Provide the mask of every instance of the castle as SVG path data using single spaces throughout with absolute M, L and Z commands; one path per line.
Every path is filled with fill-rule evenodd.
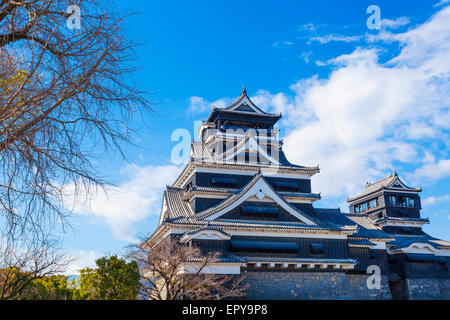
M 244 87 L 242 94 L 234 103 L 225 108 L 214 108 L 208 118 L 199 128 L 199 141 L 192 141 L 189 162 L 173 184 L 164 191 L 161 213 L 158 228 L 146 241 L 150 244 L 170 236 L 183 244 L 197 246 L 205 251 L 220 251 L 223 255 L 209 269 L 212 273 L 236 275 L 244 274 L 248 287 L 246 299 L 450 299 L 450 242 L 435 238 L 425 233 L 421 227 L 430 221 L 421 217 L 420 189 L 407 186 L 396 173 L 368 185 L 361 194 L 348 199 L 350 213 L 344 213 L 337 209 L 316 208 L 312 204 L 322 196 L 311 192 L 311 177 L 320 171 L 318 167 L 306 167 L 290 163 L 285 156 L 275 123 L 281 118 L 281 114 L 270 114 L 263 111 L 250 100 Z

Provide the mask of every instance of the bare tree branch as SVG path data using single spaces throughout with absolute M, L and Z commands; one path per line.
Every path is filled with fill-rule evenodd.
M 122 27 L 123 18 L 118 15 L 110 1 L 17 0 L 11 1 L 1 0 L 0 8 L 0 214 L 5 220 L 4 233 L 19 226 L 24 233 L 33 229 L 38 233 L 42 224 L 68 224 L 67 218 L 70 213 L 64 206 L 64 185 L 73 185 L 76 193 L 86 199 L 90 193 L 91 188 L 104 187 L 108 184 L 99 174 L 93 162 L 118 151 L 124 158 L 123 145 L 131 142 L 133 131 L 130 124 L 136 114 L 142 116 L 151 109 L 144 93 L 137 88 L 132 78 L 138 69 L 132 63 L 136 56 L 137 44 Z M 81 30 L 69 30 L 65 24 L 69 15 L 66 11 L 69 5 L 78 5 L 81 10 Z
M 174 300 L 187 299 L 198 300 L 236 298 L 244 296 L 246 287 L 243 283 L 244 276 L 219 275 L 207 272 L 207 268 L 219 260 L 220 256 L 220 252 L 210 252 L 205 254 L 198 248 L 178 243 L 178 241 L 168 237 L 153 247 L 148 247 L 144 242 L 138 245 L 132 246 L 128 257 L 138 262 L 141 272 L 141 288 L 140 295 L 146 299 L 157 300 Z

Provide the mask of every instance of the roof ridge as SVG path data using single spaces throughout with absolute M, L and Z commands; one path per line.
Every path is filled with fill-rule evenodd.
M 397 175 L 398 174 L 395 173 L 391 174 L 388 176 L 377 180 L 371 183 L 367 182 L 366 187 L 369 186 L 382 182 L 384 180 L 386 180 L 393 177 L 393 176 L 397 177 Z

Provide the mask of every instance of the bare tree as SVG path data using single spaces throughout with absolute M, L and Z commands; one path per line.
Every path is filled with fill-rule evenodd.
M 246 286 L 243 283 L 244 276 L 213 274 L 208 270 L 213 264 L 219 261 L 221 256 L 220 252 L 215 252 L 203 253 L 199 248 L 178 243 L 178 241 L 167 238 L 154 247 L 150 247 L 144 242 L 133 247 L 128 257 L 138 262 L 141 272 L 141 285 L 140 294 L 144 299 L 159 300 L 178 300 L 182 299 L 203 300 L 216 300 L 230 298 L 239 298 L 245 295 Z
M 151 110 L 143 92 L 139 91 L 133 80 L 136 68 L 133 64 L 136 54 L 135 49 L 137 44 L 122 27 L 123 19 L 110 1 L 80 0 L 0 0 L 0 128 L 0 215 L 9 227 L 4 231 L 17 233 L 18 225 L 26 233 L 33 229 L 38 235 L 42 225 L 61 224 L 65 227 L 69 213 L 63 205 L 64 185 L 71 185 L 76 194 L 83 191 L 86 196 L 92 187 L 104 187 L 107 183 L 98 173 L 92 161 L 116 153 L 125 156 L 122 150 L 123 143 L 129 143 L 132 132 L 130 125 L 133 116 Z M 73 12 L 67 13 L 69 5 L 77 5 L 81 11 L 80 29 L 69 29 L 66 22 Z
M 58 238 L 50 235 L 58 228 L 67 226 L 70 210 L 66 210 L 63 202 L 65 186 L 70 185 L 77 196 L 90 195 L 90 188 L 105 187 L 108 183 L 98 173 L 93 161 L 115 153 L 125 156 L 122 150 L 123 143 L 129 143 L 133 132 L 129 125 L 135 114 L 143 116 L 144 112 L 151 111 L 148 101 L 133 80 L 133 76 L 137 70 L 133 63 L 137 43 L 123 27 L 123 18 L 114 7 L 112 1 L 80 0 L 0 0 L 0 299 L 18 299 L 33 279 L 61 272 L 68 262 L 57 248 Z M 67 8 L 72 5 L 77 5 L 81 12 L 80 29 L 68 28 L 67 22 L 75 13 Z

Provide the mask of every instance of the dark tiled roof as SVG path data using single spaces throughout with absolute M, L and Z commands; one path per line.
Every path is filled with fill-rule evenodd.
M 315 210 L 318 215 L 322 217 L 326 221 L 334 223 L 340 226 L 348 225 L 352 226 L 356 225 L 358 227 L 358 231 L 350 236 L 354 238 L 383 239 L 389 239 L 394 237 L 389 235 L 375 226 L 368 217 L 361 215 L 351 214 L 347 214 L 341 213 L 339 209 L 324 209 L 316 208 Z

